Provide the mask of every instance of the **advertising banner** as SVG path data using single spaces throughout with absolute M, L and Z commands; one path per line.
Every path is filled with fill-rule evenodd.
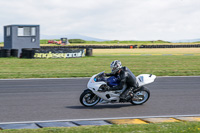
M 85 56 L 84 49 L 76 49 L 60 48 L 55 48 L 53 49 L 41 49 L 35 50 L 34 58 L 76 58 Z

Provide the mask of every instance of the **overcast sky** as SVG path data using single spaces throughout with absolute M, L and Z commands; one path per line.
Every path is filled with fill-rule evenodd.
M 0 30 L 0 35 L 3 36 L 3 26 L 13 24 L 40 24 L 40 33 L 43 35 L 56 35 L 79 34 L 102 39 L 117 40 L 168 40 L 193 39 L 200 38 L 200 0 L 0 0 L 0 25 L 2 26 L 2 30 Z

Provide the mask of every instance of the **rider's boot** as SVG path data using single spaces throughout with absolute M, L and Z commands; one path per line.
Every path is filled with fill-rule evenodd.
M 121 99 L 125 101 L 130 101 L 131 99 L 134 95 L 133 93 L 134 87 L 131 87 L 125 91 L 120 95 L 120 99 Z

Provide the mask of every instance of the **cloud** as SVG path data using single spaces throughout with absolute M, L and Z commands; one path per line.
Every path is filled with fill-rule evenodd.
M 199 27 L 200 19 L 197 18 L 200 16 L 200 8 L 199 10 L 200 1 L 196 0 L 169 0 L 167 1 L 159 0 L 94 0 L 58 0 L 9 0 L 5 1 L 0 1 L 0 5 L 4 5 L 0 9 L 0 16 L 1 20 L 0 23 L 2 26 L 10 24 L 39 24 L 41 27 L 41 34 L 50 35 L 80 34 L 104 39 L 133 40 L 171 40 L 195 38 L 199 38 L 200 30 L 199 32 L 200 26 Z

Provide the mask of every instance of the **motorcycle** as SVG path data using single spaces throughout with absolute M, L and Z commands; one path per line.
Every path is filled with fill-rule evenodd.
M 117 80 L 118 78 L 113 76 L 109 78 L 106 78 L 104 74 L 104 72 L 100 72 L 100 73 L 93 75 L 90 79 L 87 85 L 88 90 L 87 88 L 80 96 L 80 102 L 83 106 L 90 107 L 94 106 L 98 103 L 112 103 L 129 102 L 134 105 L 141 105 L 148 101 L 148 100 L 150 96 L 150 92 L 148 88 L 143 85 L 146 85 L 151 83 L 155 81 L 156 76 L 151 74 L 142 74 L 136 77 L 137 82 L 138 84 L 138 88 L 133 88 L 127 89 L 127 85 L 124 85 L 122 90 L 115 90 L 105 91 L 105 88 L 110 87 L 117 85 L 118 85 L 119 81 Z M 127 99 L 124 99 L 120 98 L 120 96 L 125 90 L 126 98 Z

